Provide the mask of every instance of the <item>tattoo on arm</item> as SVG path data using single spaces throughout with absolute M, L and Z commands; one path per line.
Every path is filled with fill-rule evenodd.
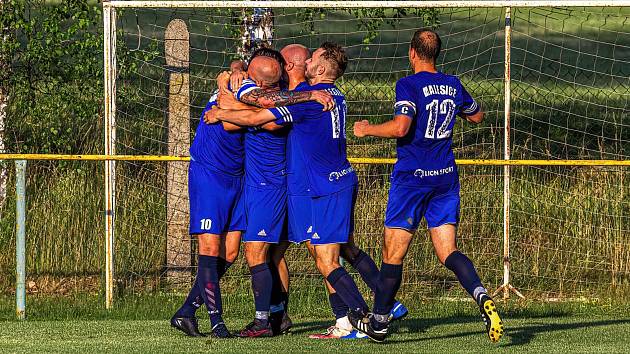
M 278 91 L 274 89 L 256 89 L 240 97 L 240 101 L 247 104 L 262 108 L 270 108 L 291 105 L 312 100 L 311 96 L 311 92 L 307 91 L 296 92 L 294 91 Z

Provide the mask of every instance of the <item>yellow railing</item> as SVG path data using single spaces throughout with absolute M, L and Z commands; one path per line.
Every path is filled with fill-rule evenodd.
M 69 154 L 0 154 L 0 160 L 73 160 L 96 161 L 143 161 L 147 162 L 172 161 L 189 161 L 191 157 L 185 156 L 145 155 L 115 155 L 79 154 L 75 155 Z M 457 159 L 456 164 L 461 165 L 502 166 L 511 166 L 630 166 L 630 160 L 511 160 L 489 159 Z M 397 159 L 389 158 L 371 158 L 351 157 L 349 159 L 351 163 L 360 164 L 394 164 Z

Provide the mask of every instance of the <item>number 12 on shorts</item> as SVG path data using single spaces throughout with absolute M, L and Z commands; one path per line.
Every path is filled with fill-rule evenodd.
M 450 137 L 452 132 L 449 128 L 450 124 L 454 117 L 456 105 L 454 101 L 450 99 L 446 99 L 440 102 L 440 101 L 436 99 L 427 104 L 425 108 L 428 112 L 428 117 L 427 128 L 425 132 L 425 138 L 432 139 L 441 139 Z M 436 133 L 436 129 L 438 118 L 438 116 L 445 116 L 444 120 Z
M 210 219 L 202 219 L 200 228 L 203 230 L 210 230 L 212 225 L 212 220 Z

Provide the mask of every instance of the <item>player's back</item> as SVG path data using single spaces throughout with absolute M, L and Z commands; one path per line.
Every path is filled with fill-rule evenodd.
M 454 155 L 452 149 L 452 131 L 456 121 L 457 114 L 461 112 L 469 113 L 478 110 L 477 105 L 463 87 L 458 77 L 441 73 L 420 72 L 399 80 L 396 87 L 397 113 L 407 115 L 407 111 L 415 109 L 415 117 L 407 135 L 397 140 L 397 154 L 398 160 L 394 168 L 392 175 L 393 182 L 412 186 L 423 185 L 447 184 L 458 178 Z
M 356 173 L 347 159 L 345 126 L 346 114 L 346 101 L 344 95 L 338 90 L 334 84 L 318 84 L 302 89 L 306 90 L 325 90 L 332 94 L 336 106 L 330 111 L 323 111 L 323 106 L 315 102 L 307 102 L 285 107 L 273 108 L 272 112 L 280 119 L 276 122 L 294 123 L 290 132 L 290 148 L 289 155 L 299 154 L 296 157 L 302 166 L 292 166 L 295 161 L 289 161 L 290 173 L 295 173 L 294 178 L 307 178 L 311 196 L 318 196 L 331 194 L 358 183 Z M 306 171 L 294 171 L 295 167 L 303 167 Z
M 248 131 L 245 135 L 245 182 L 249 185 L 265 188 L 282 188 L 286 187 L 286 156 L 287 130 L 283 129 L 272 131 L 267 131 L 263 129 L 255 128 Z
M 288 133 L 286 129 L 282 129 L 274 131 L 269 131 L 259 128 L 250 128 L 245 135 L 245 183 L 249 185 L 265 188 L 286 188 L 286 146 Z M 233 93 L 239 102 L 244 95 L 254 90 L 260 89 L 253 79 L 249 78 L 244 80 L 239 88 Z M 284 89 L 281 84 L 280 89 Z
M 232 176 L 243 176 L 244 156 L 243 133 L 239 131 L 233 132 L 226 131 L 221 123 L 207 124 L 203 121 L 204 114 L 214 106 L 216 105 L 216 94 L 214 94 L 207 104 L 201 116 L 190 151 L 192 161 L 196 162 L 207 168 L 220 173 Z

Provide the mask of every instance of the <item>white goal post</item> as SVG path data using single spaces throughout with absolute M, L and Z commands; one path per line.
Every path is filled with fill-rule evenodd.
M 273 8 L 444 8 L 503 8 L 505 16 L 504 85 L 503 160 L 510 161 L 510 108 L 511 100 L 510 81 L 511 28 L 510 15 L 513 8 L 522 7 L 630 7 L 630 0 L 602 0 L 528 1 L 524 0 L 508 1 L 334 1 L 156 1 L 141 1 L 103 0 L 104 37 L 105 123 L 105 155 L 116 155 L 115 147 L 116 137 L 116 79 L 117 75 L 116 60 L 116 8 Z M 116 197 L 115 199 L 116 185 L 115 160 L 105 161 L 105 195 L 106 205 L 105 216 L 106 272 L 106 308 L 112 308 L 114 299 L 114 244 Z M 510 284 L 509 234 L 510 226 L 510 167 L 506 162 L 503 168 L 503 261 L 504 266 L 503 283 L 499 289 L 503 291 L 504 297 L 508 297 L 511 289 L 521 296 Z

